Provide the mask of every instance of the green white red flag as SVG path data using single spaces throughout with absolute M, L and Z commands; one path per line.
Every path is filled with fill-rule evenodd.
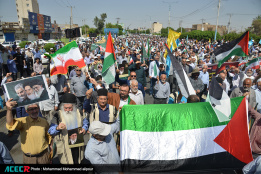
M 114 82 L 115 80 L 116 71 L 115 70 L 115 66 L 116 58 L 113 45 L 111 33 L 109 31 L 105 53 L 104 64 L 103 62 L 102 76 L 104 81 L 108 84 L 110 84 Z
M 259 69 L 260 67 L 260 58 L 261 60 L 260 56 L 259 58 L 256 58 L 250 61 L 245 65 L 248 67 L 254 69 Z
M 50 58 L 51 59 L 50 68 L 50 75 L 63 74 L 67 74 L 69 65 L 70 66 L 77 66 L 80 68 L 86 66 L 81 53 L 77 44 L 74 40 L 73 42 L 71 42 L 60 49 L 53 54 L 45 54 L 45 56 Z

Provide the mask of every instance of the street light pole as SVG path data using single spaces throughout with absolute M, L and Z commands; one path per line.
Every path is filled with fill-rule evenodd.
M 214 41 L 216 41 L 217 30 L 218 24 L 219 13 L 221 0 L 219 0 L 218 9 L 217 20 L 215 34 Z

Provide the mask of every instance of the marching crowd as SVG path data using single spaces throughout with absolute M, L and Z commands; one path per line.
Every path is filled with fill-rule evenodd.
M 28 48 L 28 46 L 22 51 L 17 45 L 7 48 L 2 47 L 0 55 L 0 79 L 2 79 L 2 71 L 4 75 L 1 85 L 26 77 L 24 72 L 25 70 L 28 77 L 45 74 L 49 92 L 50 99 L 45 101 L 16 108 L 17 101 L 8 100 L 5 96 L 5 104 L 7 109 L 6 120 L 6 127 L 9 131 L 8 135 L 12 137 L 12 130 L 20 130 L 21 144 L 24 164 L 50 164 L 53 157 L 57 156 L 61 164 L 79 164 L 87 162 L 93 164 L 120 164 L 120 158 L 119 127 L 120 123 L 119 112 L 124 105 L 143 105 L 149 102 L 144 97 L 150 94 L 154 104 L 167 104 L 193 102 L 204 102 L 208 94 L 211 77 L 208 70 L 217 63 L 213 51 L 223 45 L 225 41 L 213 42 L 181 39 L 181 43 L 172 53 L 179 62 L 187 75 L 195 91 L 196 95 L 189 96 L 186 100 L 181 94 L 172 64 L 169 66 L 164 55 L 166 48 L 164 44 L 166 39 L 155 36 L 147 36 L 135 35 L 126 38 L 118 37 L 114 39 L 114 47 L 116 59 L 115 67 L 116 71 L 115 82 L 107 85 L 102 76 L 102 71 L 105 51 L 101 46 L 91 50 L 91 41 L 79 45 L 86 66 L 81 68 L 77 67 L 70 67 L 67 75 L 60 74 L 49 77 L 48 70 L 44 71 L 41 55 L 46 52 L 43 47 Z M 228 66 L 215 75 L 217 81 L 230 97 L 246 96 L 249 102 L 249 115 L 255 119 L 250 133 L 251 149 L 255 159 L 261 154 L 260 141 L 261 137 L 258 133 L 260 126 L 258 122 L 261 117 L 261 74 L 260 69 L 254 69 L 243 66 Z M 232 56 L 227 62 L 240 62 L 261 56 L 261 46 L 254 45 L 249 51 L 249 57 Z M 78 142 L 69 130 L 78 128 L 78 133 L 88 137 L 88 142 L 80 146 L 70 146 Z M 23 85 L 16 89 L 17 95 L 25 99 L 32 94 Z M 5 148 L 5 156 L 0 163 L 14 163 L 4 144 L 0 144 L 0 148 Z M 57 45 L 56 50 L 60 49 L 63 45 Z M 49 52 L 54 54 L 54 48 Z

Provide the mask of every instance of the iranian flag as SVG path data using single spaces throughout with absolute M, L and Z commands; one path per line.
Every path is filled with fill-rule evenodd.
M 218 67 L 219 67 L 225 62 L 232 56 L 234 55 L 239 56 L 244 56 L 248 55 L 248 45 L 249 35 L 249 31 L 247 31 L 239 38 L 232 41 L 228 43 L 226 43 L 214 50 L 214 53 L 218 62 Z
M 105 56 L 102 71 L 102 76 L 104 80 L 107 84 L 110 84 L 114 82 L 115 80 L 115 75 L 116 75 L 114 63 L 115 63 L 116 59 L 113 46 L 112 37 L 110 31 L 109 33 L 106 48 L 105 52 Z
M 259 58 L 256 58 L 250 61 L 245 65 L 248 67 L 254 69 L 259 69 L 260 67 L 260 58 L 261 60 L 260 56 Z
M 224 168 L 231 169 L 242 169 L 243 166 L 253 160 L 249 140 L 247 119 L 248 105 L 246 99 L 241 97 L 231 99 L 231 119 L 221 122 L 218 118 L 214 110 L 208 102 L 191 103 L 176 105 L 124 105 L 120 114 L 121 125 L 120 140 L 120 158 L 124 171 L 137 172 L 160 172 L 176 170 L 211 170 Z
M 50 68 L 50 75 L 63 74 L 67 74 L 68 70 L 67 68 L 70 66 L 77 66 L 80 68 L 86 66 L 76 42 L 74 41 L 72 42 L 71 42 L 60 49 L 53 54 L 45 54 L 45 56 L 50 58 L 51 59 Z

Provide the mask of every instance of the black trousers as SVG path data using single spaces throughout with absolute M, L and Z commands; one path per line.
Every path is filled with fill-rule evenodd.
M 167 102 L 167 98 L 154 98 L 154 104 L 166 104 Z

